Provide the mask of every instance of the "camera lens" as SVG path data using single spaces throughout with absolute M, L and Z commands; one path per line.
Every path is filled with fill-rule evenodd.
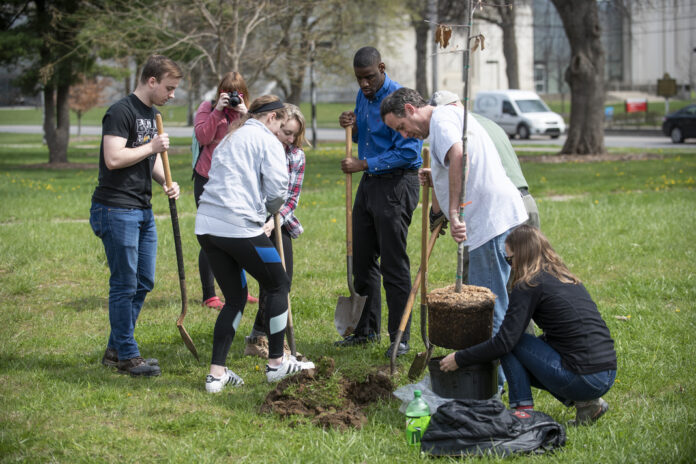
M 228 105 L 232 107 L 238 106 L 241 102 L 242 101 L 237 91 L 232 91 L 234 92 L 228 93 L 229 100 L 228 101 Z

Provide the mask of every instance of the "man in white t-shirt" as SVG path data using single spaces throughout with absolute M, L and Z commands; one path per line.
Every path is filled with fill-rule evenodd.
M 456 242 L 463 242 L 469 247 L 469 284 L 487 287 L 496 295 L 493 334 L 497 333 L 506 312 L 508 301 L 506 286 L 510 271 L 505 252 L 505 239 L 511 230 L 526 221 L 528 217 L 518 190 L 506 174 L 495 146 L 485 129 L 470 114 L 467 120 L 467 154 L 468 172 L 465 190 L 467 202 L 472 202 L 465 209 L 465 221 L 459 221 L 459 202 L 462 184 L 463 136 L 463 108 L 452 105 L 432 107 L 416 90 L 401 88 L 386 97 L 381 104 L 381 115 L 387 126 L 399 132 L 405 137 L 429 138 L 432 155 L 432 181 L 436 198 L 451 225 L 451 234 Z M 499 386 L 504 382 L 504 376 L 500 375 Z

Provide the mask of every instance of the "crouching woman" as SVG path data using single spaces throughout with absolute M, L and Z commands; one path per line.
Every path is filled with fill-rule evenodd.
M 463 366 L 490 361 L 499 357 L 508 382 L 510 408 L 533 409 L 532 386 L 548 391 L 567 406 L 576 406 L 576 424 L 590 423 L 596 420 L 608 410 L 608 403 L 601 398 L 613 385 L 616 375 L 617 363 L 614 344 L 607 327 L 590 295 L 578 278 L 571 273 L 545 237 L 538 229 L 524 225 L 512 230 L 505 242 L 506 257 L 512 268 L 512 291 L 507 312 L 499 331 L 494 337 L 480 344 L 449 354 L 439 363 L 442 370 L 451 371 Z M 524 332 L 531 319 L 544 331 L 539 338 Z
M 266 372 L 267 381 L 274 382 L 305 369 L 315 368 L 312 362 L 298 362 L 294 357 L 283 357 L 284 338 L 288 313 L 289 280 L 277 251 L 263 229 L 267 213 L 276 213 L 284 203 L 287 194 L 288 174 L 284 148 L 275 135 L 287 117 L 287 110 L 277 96 L 267 95 L 253 101 L 240 127 L 229 134 L 214 151 L 208 181 L 200 198 L 195 227 L 197 238 L 207 256 L 216 279 L 225 297 L 225 303 L 219 314 L 214 328 L 212 358 L 210 371 L 206 378 L 206 390 L 211 393 L 219 392 L 227 385 L 235 386 L 243 384 L 242 379 L 225 366 L 229 349 L 238 328 L 248 295 L 245 270 L 253 276 L 267 292 L 266 319 L 265 324 L 268 328 L 269 356 Z

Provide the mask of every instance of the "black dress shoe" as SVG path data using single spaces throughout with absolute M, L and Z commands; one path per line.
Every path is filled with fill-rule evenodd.
M 370 333 L 367 335 L 360 335 L 352 334 L 345 338 L 334 343 L 335 346 L 340 347 L 347 347 L 365 344 L 379 341 L 379 336 L 374 333 Z
M 408 342 L 400 342 L 397 349 L 396 355 L 397 357 L 406 354 L 410 349 Z M 392 343 L 386 352 L 385 355 L 387 358 L 391 358 L 392 354 L 392 350 L 394 349 L 394 343 Z

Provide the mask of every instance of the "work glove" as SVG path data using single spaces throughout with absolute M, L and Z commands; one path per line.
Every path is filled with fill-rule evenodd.
M 440 230 L 440 235 L 445 235 L 448 222 L 443 212 L 441 211 L 438 213 L 434 213 L 431 206 L 429 213 L 429 218 L 430 230 L 432 233 L 440 223 L 444 224 Z

